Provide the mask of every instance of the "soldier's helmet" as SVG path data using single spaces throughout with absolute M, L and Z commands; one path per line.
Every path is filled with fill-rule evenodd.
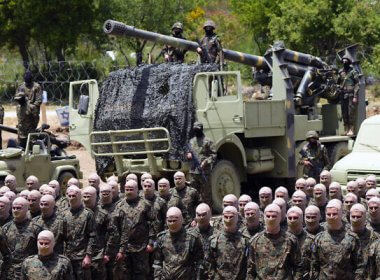
M 179 30 L 183 31 L 183 24 L 181 22 L 177 22 L 173 24 L 172 29 L 172 30 L 175 29 L 181 29 Z
M 193 126 L 193 129 L 198 129 L 203 130 L 203 124 L 199 122 L 195 122 Z
M 203 28 L 210 27 L 212 27 L 214 30 L 216 27 L 216 26 L 215 22 L 211 20 L 208 20 L 204 23 Z
M 318 133 L 315 131 L 308 131 L 306 134 L 306 140 L 308 140 L 312 138 L 316 139 L 318 140 L 319 138 Z
M 342 63 L 344 59 L 348 60 L 350 64 L 352 63 L 351 59 L 348 55 L 344 55 L 342 58 Z

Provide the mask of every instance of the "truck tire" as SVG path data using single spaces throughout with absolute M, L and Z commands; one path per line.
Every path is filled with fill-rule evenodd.
M 74 174 L 68 171 L 65 171 L 61 173 L 58 178 L 58 183 L 59 181 L 60 187 L 61 195 L 65 195 L 66 194 L 67 186 L 68 181 L 72 178 L 76 178 L 76 176 L 72 175 Z
M 337 143 L 332 146 L 330 152 L 331 150 L 330 155 L 331 167 L 339 160 L 349 153 L 348 148 L 348 143 L 346 142 L 340 142 L 342 143 Z
M 215 213 L 221 213 L 223 209 L 223 197 L 228 194 L 233 194 L 239 197 L 241 190 L 241 182 L 237 170 L 231 162 L 227 160 L 220 160 L 215 166 L 212 171 L 210 178 L 211 190 L 212 194 L 213 208 Z

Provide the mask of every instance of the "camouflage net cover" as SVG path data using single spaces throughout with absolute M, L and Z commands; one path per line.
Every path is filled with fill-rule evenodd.
M 95 113 L 94 131 L 119 130 L 160 127 L 166 127 L 170 133 L 171 147 L 170 151 L 162 156 L 167 159 L 184 160 L 186 150 L 192 125 L 195 120 L 195 114 L 192 93 L 193 79 L 196 73 L 202 72 L 217 71 L 217 65 L 205 64 L 196 64 L 192 65 L 171 63 L 154 65 L 141 65 L 133 69 L 127 68 L 113 72 L 103 81 Z M 115 170 L 112 157 L 97 157 L 96 162 L 97 173 L 102 174 Z M 136 144 L 132 145 L 123 145 L 122 150 L 137 151 L 144 150 L 144 144 Z M 142 139 L 141 134 L 127 137 L 118 137 L 117 140 L 133 140 Z M 168 146 L 163 143 L 155 143 L 153 149 L 164 149 Z M 109 137 L 97 136 L 94 141 L 110 141 Z M 97 150 L 103 152 L 111 152 L 112 148 L 108 146 Z M 155 132 L 150 136 L 154 138 L 166 137 Z M 133 158 L 140 158 L 136 154 Z

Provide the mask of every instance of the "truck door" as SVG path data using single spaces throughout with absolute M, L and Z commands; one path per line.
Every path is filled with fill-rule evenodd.
M 52 167 L 50 151 L 50 140 L 46 133 L 46 141 L 43 141 L 38 133 L 30 133 L 28 137 L 27 145 L 25 151 L 25 172 L 24 177 L 25 179 L 31 175 L 33 175 L 37 177 L 41 183 L 48 183 L 52 172 Z
M 99 94 L 98 85 L 96 80 L 87 80 L 83 81 L 70 82 L 69 96 L 69 118 L 70 140 L 74 140 L 79 142 L 89 151 L 91 150 L 90 145 L 90 134 L 92 130 L 95 108 L 98 98 Z
M 231 133 L 240 131 L 244 128 L 243 113 L 243 102 L 241 92 L 241 87 L 240 72 L 217 72 L 215 73 L 202 73 L 197 75 L 196 78 L 194 88 L 194 99 L 197 110 L 197 119 L 204 124 L 205 128 L 213 128 L 209 131 L 213 139 L 218 139 Z

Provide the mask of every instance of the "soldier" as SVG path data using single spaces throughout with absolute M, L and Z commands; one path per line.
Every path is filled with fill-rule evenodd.
M 297 190 L 305 192 L 306 195 L 306 180 L 304 178 L 300 178 L 296 180 L 295 186 L 295 190 Z
M 304 211 L 307 205 L 307 201 L 306 194 L 302 191 L 295 191 L 292 196 L 292 206 L 297 206 L 303 211 Z
M 70 205 L 68 200 L 66 196 L 62 195 L 61 194 L 61 190 L 59 182 L 55 180 L 53 180 L 49 182 L 49 186 L 53 188 L 54 189 L 56 194 L 55 199 L 55 204 L 57 208 L 58 213 L 62 213 L 67 210 L 69 209 Z
M 198 44 L 201 45 L 197 48 L 197 52 L 200 56 L 201 63 L 212 63 L 223 64 L 224 62 L 223 55 L 223 51 L 220 39 L 214 32 L 216 27 L 215 23 L 211 20 L 207 20 L 203 26 L 203 28 L 205 31 L 205 35 Z
M 321 220 L 321 222 L 324 222 L 326 218 L 325 215 L 325 208 L 327 204 L 326 188 L 325 185 L 321 184 L 317 184 L 314 188 L 313 198 L 314 199 L 310 200 L 309 205 L 313 205 L 319 208 L 320 212 Z
M 47 186 L 48 188 L 48 185 L 46 184 L 42 184 L 39 188 L 38 190 L 42 195 L 43 193 Z
M 244 235 L 239 231 L 237 226 L 238 218 L 238 210 L 232 206 L 226 206 L 223 211 L 223 230 L 213 235 L 210 240 L 209 250 L 206 255 L 206 260 L 209 279 L 229 279 L 244 280 L 246 279 L 247 265 L 247 260 L 249 248 L 249 237 Z
M 275 198 L 272 203 L 277 205 L 280 207 L 281 211 L 281 219 L 280 226 L 281 230 L 287 231 L 288 230 L 287 217 L 286 218 L 287 210 L 288 210 L 286 206 L 287 206 L 285 200 L 281 198 Z
M 368 191 L 369 189 L 376 188 L 377 183 L 376 182 L 376 176 L 374 175 L 370 175 L 365 179 L 366 183 L 366 190 Z
M 63 226 L 64 230 L 63 234 L 64 242 L 64 253 L 70 260 L 72 265 L 76 280 L 83 279 L 86 277 L 90 277 L 86 279 L 91 279 L 90 268 L 91 266 L 91 257 L 94 251 L 95 242 L 96 238 L 95 234 L 95 221 L 93 212 L 83 206 L 81 198 L 81 190 L 75 186 L 70 186 L 67 190 L 67 196 L 71 207 L 62 214 L 63 222 Z
M 138 194 L 138 187 L 137 182 L 133 180 L 130 180 L 125 183 L 125 198 L 117 205 L 112 217 L 113 223 L 119 231 L 114 233 L 120 236 L 120 243 L 112 246 L 118 247 L 118 252 L 115 259 L 117 263 L 116 269 L 117 271 L 116 279 L 123 279 L 127 276 L 127 279 L 146 279 L 148 271 L 148 253 L 151 249 L 149 243 L 149 222 L 151 222 L 155 219 L 151 215 L 151 206 L 143 199 Z
M 310 177 L 317 178 L 323 169 L 328 169 L 330 162 L 328 157 L 327 150 L 325 146 L 319 142 L 319 137 L 316 131 L 308 131 L 306 134 L 306 139 L 308 143 L 304 145 L 300 152 L 302 158 L 299 163 L 304 166 L 304 177 Z
M 13 175 L 8 175 L 6 176 L 4 181 L 5 185 L 6 186 L 12 191 L 16 193 L 17 193 L 17 184 L 16 177 Z
M 320 232 L 324 230 L 324 228 L 320 225 L 321 217 L 320 211 L 318 207 L 313 205 L 309 205 L 305 210 L 305 225 L 306 225 L 305 229 L 308 234 L 314 236 Z
M 142 189 L 144 181 L 147 179 L 153 179 L 152 175 L 150 173 L 146 172 L 145 172 L 141 175 L 140 180 L 140 185 L 141 189 Z
M 232 206 L 236 208 L 238 210 L 239 208 L 238 204 L 238 200 L 236 196 L 232 194 L 227 194 L 229 195 L 225 195 L 223 199 L 223 208 L 227 207 L 228 206 Z M 220 217 L 216 217 L 213 223 L 214 229 L 214 231 L 219 231 L 223 230 L 223 216 L 218 216 Z M 242 216 L 239 213 L 238 218 L 238 226 L 239 230 L 241 229 L 244 223 Z
M 29 192 L 28 196 L 29 208 L 29 212 L 32 218 L 34 218 L 40 215 L 41 214 L 40 203 L 41 196 L 42 196 L 40 192 L 36 190 L 33 190 Z
M 329 191 L 328 189 L 329 195 L 329 200 L 336 199 L 342 201 L 342 192 L 341 185 L 337 182 L 332 182 L 329 187 Z
M 313 196 L 313 190 L 316 184 L 316 180 L 314 178 L 310 177 L 306 179 L 306 188 L 305 192 L 308 198 L 308 201 L 310 201 L 310 200 Z
M 33 222 L 42 228 L 42 229 L 51 231 L 54 234 L 56 243 L 54 251 L 59 254 L 63 254 L 63 219 L 57 215 L 54 197 L 50 195 L 45 195 L 41 197 L 40 202 L 41 215 L 34 218 Z
M 56 194 L 55 189 L 52 189 L 54 188 L 48 186 L 47 184 L 42 193 L 42 195 L 46 195 L 48 194 L 54 197 L 54 199 L 56 198 Z
M 249 202 L 245 205 L 244 210 L 245 220 L 246 222 L 244 226 L 242 227 L 241 232 L 246 236 L 253 237 L 255 234 L 264 230 L 264 227 L 262 223 L 260 223 L 260 210 L 258 204 L 254 202 Z
M 111 187 L 112 203 L 116 205 L 120 202 L 120 191 L 119 184 L 116 182 L 112 180 L 108 182 L 108 185 Z
M 201 195 L 202 201 L 208 204 L 208 205 L 212 205 L 211 191 L 210 182 L 210 176 L 213 166 L 216 161 L 216 153 L 212 141 L 204 135 L 203 130 L 203 124 L 199 122 L 194 122 L 193 129 L 194 137 L 190 139 L 189 148 L 190 148 L 186 155 L 187 159 L 191 161 L 191 168 L 190 173 L 191 179 L 190 183 Z
M 132 173 L 128 174 L 126 178 L 126 182 L 130 180 L 132 180 L 136 181 L 137 184 L 138 182 L 138 178 L 136 174 Z M 142 176 L 143 178 L 145 177 L 143 176 Z
M 12 204 L 13 202 L 16 198 L 17 196 L 14 192 L 10 191 L 8 191 L 4 194 L 5 198 L 6 196 L 10 201 Z
M 375 197 L 379 197 L 379 191 L 378 193 L 377 189 L 369 189 L 366 193 L 365 197 L 366 199 L 361 203 L 366 207 L 364 208 L 368 209 L 368 203 L 371 198 Z
M 342 218 L 344 222 L 350 224 L 350 210 L 353 205 L 357 203 L 358 203 L 356 195 L 352 193 L 348 193 L 345 197 L 343 203 L 343 216 Z
M 360 242 L 360 248 L 362 251 L 364 262 L 365 267 L 368 268 L 368 260 L 370 247 L 373 242 L 379 238 L 373 233 L 373 231 L 366 228 L 366 210 L 364 206 L 360 204 L 356 204 L 351 207 L 350 214 L 351 227 L 350 230 L 354 235 L 356 235 Z M 366 273 L 363 278 L 367 280 L 367 276 L 368 270 L 363 271 Z
M 369 252 L 368 263 L 368 275 L 369 273 L 368 279 L 379 279 L 380 277 L 380 239 L 375 240 L 370 246 Z
M 88 182 L 89 186 L 91 186 L 95 188 L 97 192 L 97 198 L 99 198 L 99 192 L 100 178 L 97 173 L 92 173 L 88 178 Z
M 260 207 L 261 213 L 264 213 L 264 211 L 267 206 L 272 203 L 273 198 L 272 194 L 272 190 L 268 187 L 264 186 L 265 187 L 260 188 L 259 193 L 259 197 Z
M 193 221 L 195 217 L 195 210 L 197 206 L 200 202 L 199 194 L 197 190 L 191 187 L 186 185 L 185 176 L 183 172 L 178 171 L 174 175 L 175 188 L 170 189 L 171 197 L 170 201 L 168 203 L 168 207 L 176 206 L 176 207 L 180 208 L 183 216 L 183 220 L 186 226 L 190 226 Z
M 319 177 L 321 185 L 322 183 L 326 188 L 326 190 L 328 190 L 330 183 L 331 185 L 332 177 L 331 172 L 327 170 L 324 170 L 320 173 Z
M 238 200 L 239 208 L 239 212 L 242 217 L 244 217 L 244 208 L 247 203 L 252 202 L 252 198 L 248 195 L 244 194 L 240 196 Z
M 174 279 L 183 280 L 200 279 L 199 274 L 202 269 L 204 254 L 201 240 L 190 230 L 188 231 L 184 230 L 181 211 L 178 207 L 170 207 L 166 216 L 167 229 L 159 234 L 155 250 L 154 273 L 154 280 L 165 280 Z
M 368 210 L 369 214 L 368 218 L 369 221 L 367 225 L 368 228 L 373 230 L 377 235 L 380 235 L 380 199 L 377 197 L 372 197 L 368 202 Z
M 67 186 L 69 187 L 73 185 L 79 187 L 80 187 L 80 183 L 78 179 L 73 177 L 71 178 L 67 181 Z
M 92 279 L 96 280 L 97 279 L 102 280 L 106 278 L 106 272 L 104 263 L 103 258 L 105 254 L 104 252 L 108 251 L 107 247 L 109 234 L 111 228 L 110 223 L 110 217 L 107 212 L 97 205 L 96 189 L 91 186 L 83 188 L 82 192 L 83 202 L 86 207 L 92 211 L 94 215 L 96 236 L 95 244 L 92 255 L 91 262 L 91 273 Z
M 281 230 L 280 225 L 281 210 L 276 204 L 271 204 L 266 207 L 264 212 L 265 218 L 265 230 L 255 235 L 250 242 L 250 255 L 248 261 L 247 276 L 247 280 L 258 279 L 302 279 L 302 265 L 299 246 L 296 238 L 291 234 Z
M 45 230 L 39 233 L 37 243 L 38 251 L 38 255 L 34 255 L 29 257 L 25 259 L 22 265 L 22 275 L 20 279 L 24 280 L 38 280 L 45 279 L 68 280 L 74 279 L 74 275 L 72 266 L 69 259 L 63 255 L 59 255 L 54 251 L 55 247 L 55 240 L 52 231 Z
M 366 187 L 366 183 L 364 178 L 359 177 L 359 178 L 356 179 L 356 182 L 358 183 L 358 187 L 359 197 L 361 198 L 361 202 L 363 198 L 365 200 Z
M 356 195 L 359 199 L 360 198 L 359 195 L 358 183 L 355 181 L 349 181 L 347 184 L 347 191 L 348 193 L 352 193 Z
M 289 198 L 288 190 L 285 187 L 281 186 L 280 186 L 276 188 L 275 193 L 275 198 L 281 198 L 285 200 L 286 204 L 287 211 L 290 207 Z
M 6 192 L 10 191 L 11 190 L 7 187 L 5 186 L 1 186 L 3 187 L 0 187 L 0 197 L 3 197 L 4 196 Z
M 164 56 L 165 62 L 177 62 L 182 63 L 184 62 L 184 58 L 187 51 L 187 50 L 176 47 L 171 46 L 169 45 L 165 45 L 161 52 Z M 171 30 L 172 30 L 172 37 L 182 39 L 186 40 L 186 38 L 182 36 L 183 30 L 183 25 L 181 22 L 177 22 L 175 23 L 174 23 Z
M 165 178 L 161 178 L 158 182 L 158 192 L 159 196 L 165 200 L 167 204 L 171 197 L 170 190 L 170 182 Z
M 354 131 L 354 127 L 356 114 L 356 110 L 358 101 L 359 85 L 359 75 L 357 71 L 351 66 L 352 60 L 346 55 L 342 57 L 343 68 L 339 70 L 339 75 L 337 83 L 339 84 L 340 92 L 340 97 L 343 120 L 345 128 L 345 135 L 353 136 Z
M 3 237 L 11 253 L 9 258 L 6 262 L 4 261 L 2 270 L 4 279 L 20 279 L 22 274 L 21 269 L 23 260 L 27 257 L 37 253 L 37 236 L 42 229 L 38 226 L 34 224 L 28 216 L 28 201 L 20 197 L 15 199 L 12 205 L 12 211 L 14 219 L 10 222 L 4 225 L 2 228 Z
M 1 227 L 12 220 L 12 217 L 10 213 L 11 204 L 9 199 L 6 197 L 0 197 L 0 227 Z
M 347 232 L 343 224 L 341 203 L 338 199 L 333 199 L 328 204 L 326 208 L 326 224 L 327 230 L 320 232 L 315 238 L 312 255 L 313 254 L 312 270 L 315 278 L 318 279 L 361 279 L 364 272 L 364 263 L 359 240 L 354 234 Z
M 28 199 L 29 191 L 28 190 L 24 190 L 19 193 L 19 197 L 22 197 L 27 200 Z
M 39 181 L 37 177 L 32 175 L 30 176 L 26 179 L 26 188 L 30 191 L 35 190 L 39 190 Z
M 35 132 L 36 129 L 39 122 L 40 106 L 42 102 L 42 93 L 41 88 L 39 84 L 33 81 L 32 73 L 30 71 L 26 71 L 24 75 L 24 82 L 16 91 L 15 100 L 18 104 L 16 108 L 18 121 L 18 140 L 21 147 L 25 148 L 27 140 L 28 134 Z

